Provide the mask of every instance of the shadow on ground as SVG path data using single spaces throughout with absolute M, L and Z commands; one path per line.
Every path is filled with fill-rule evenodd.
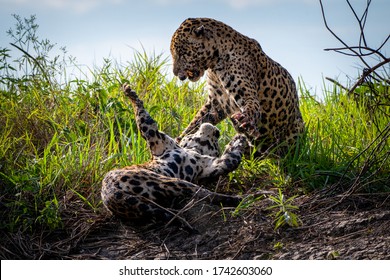
M 230 215 L 230 209 L 223 209 L 202 204 L 194 206 L 183 216 L 199 233 L 194 234 L 175 226 L 143 226 L 125 223 L 116 219 L 106 212 L 98 213 L 91 213 L 86 210 L 80 212 L 81 206 L 76 200 L 67 210 L 72 214 L 65 222 L 64 230 L 47 233 L 39 231 L 29 234 L 3 232 L 1 240 L 1 259 L 390 259 L 390 198 L 388 194 L 384 196 L 357 195 L 346 197 L 321 198 L 315 195 L 298 197 L 296 201 L 300 205 L 299 216 L 302 221 L 302 226 L 295 228 L 283 228 L 274 232 L 274 225 L 266 209 L 269 202 L 265 200 L 258 201 L 256 206 L 236 217 Z

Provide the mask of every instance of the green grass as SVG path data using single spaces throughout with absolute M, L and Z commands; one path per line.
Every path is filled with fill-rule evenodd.
M 308 165 L 300 167 L 301 177 L 311 180 L 310 175 L 318 174 L 324 182 L 324 186 L 344 178 L 353 180 L 359 176 L 360 183 L 365 182 L 368 191 L 383 187 L 389 182 L 389 141 L 390 109 L 389 104 L 383 107 L 383 111 L 371 111 L 367 109 L 366 99 L 356 100 L 343 91 L 336 87 L 329 91 L 324 91 L 324 99 L 321 103 L 313 99 L 308 91 L 301 87 L 301 109 L 307 125 L 307 133 L 302 154 L 302 158 Z M 311 187 L 316 188 L 320 187 L 315 179 Z M 370 176 L 375 172 L 379 176 L 374 180 Z M 383 85 L 383 89 L 389 91 L 389 87 Z M 372 162 L 371 154 L 376 156 Z M 376 119 L 376 124 L 372 121 Z
M 72 59 L 62 58 L 48 59 L 55 46 L 35 38 L 28 41 L 36 47 L 28 49 L 28 43 L 17 45 L 24 51 L 12 52 L 7 48 L 0 49 L 0 191 L 1 229 L 13 231 L 31 230 L 38 227 L 52 229 L 63 227 L 67 206 L 75 201 L 81 202 L 81 208 L 98 213 L 102 208 L 100 197 L 101 181 L 106 172 L 113 168 L 147 161 L 150 156 L 145 142 L 137 131 L 132 110 L 120 90 L 121 83 L 130 83 L 144 101 L 150 113 L 160 125 L 160 129 L 175 137 L 185 128 L 205 99 L 204 83 L 182 83 L 168 74 L 171 69 L 167 59 L 161 55 L 135 51 L 129 62 L 120 65 L 111 59 L 105 59 L 103 67 L 90 70 L 92 78 L 75 78 L 64 70 L 75 65 Z M 338 191 L 352 188 L 356 191 L 377 192 L 389 191 L 390 162 L 389 157 L 389 106 L 384 106 L 374 112 L 369 111 L 365 97 L 357 101 L 338 88 L 326 90 L 323 101 L 318 101 L 300 82 L 301 108 L 308 132 L 299 141 L 298 149 L 290 152 L 285 158 L 260 160 L 251 158 L 245 159 L 238 170 L 230 174 L 227 186 L 233 192 L 239 193 L 271 187 L 280 189 L 291 209 L 295 209 L 292 200 L 286 197 L 334 186 Z M 227 120 L 218 125 L 221 130 L 221 146 L 225 145 L 234 134 L 234 130 Z M 17 28 L 34 30 L 33 19 L 23 21 L 19 19 Z M 246 203 L 245 208 L 255 207 L 255 198 L 252 203 Z M 388 87 L 377 85 L 388 91 Z

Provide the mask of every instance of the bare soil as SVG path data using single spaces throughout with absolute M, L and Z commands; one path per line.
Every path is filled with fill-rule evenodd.
M 235 217 L 230 214 L 232 210 L 198 203 L 182 215 L 197 232 L 190 232 L 176 225 L 138 225 L 120 221 L 105 211 L 94 213 L 84 209 L 81 202 L 76 200 L 68 206 L 69 217 L 64 222 L 64 229 L 52 232 L 38 230 L 33 233 L 12 233 L 5 232 L 1 233 L 0 254 L 1 259 L 390 259 L 390 194 L 323 197 L 314 194 L 297 198 L 296 202 L 300 208 L 298 214 L 302 222 L 302 226 L 295 228 L 283 227 L 275 231 L 273 221 L 268 208 L 270 201 L 266 199 L 258 201 L 255 206 Z

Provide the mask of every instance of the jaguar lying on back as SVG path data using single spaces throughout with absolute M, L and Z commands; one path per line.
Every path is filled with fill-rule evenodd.
M 219 158 L 219 147 L 218 143 L 219 131 L 215 126 L 207 123 L 202 124 L 196 133 L 183 138 L 179 146 L 172 138 L 157 129 L 157 124 L 145 109 L 143 103 L 129 86 L 124 86 L 123 89 L 125 93 L 131 100 L 135 114 L 137 126 L 143 137 L 147 142 L 152 155 L 152 160 L 146 164 L 128 166 L 120 169 L 109 171 L 104 178 L 102 188 L 102 199 L 104 204 L 113 214 L 126 219 L 138 219 L 160 221 L 168 221 L 174 217 L 173 213 L 166 208 L 178 209 L 192 197 L 203 198 L 207 201 L 216 204 L 222 203 L 226 206 L 237 206 L 242 199 L 238 196 L 231 196 L 212 192 L 197 185 L 198 180 L 217 178 L 236 169 L 240 163 L 243 152 L 247 146 L 246 136 L 236 135 L 227 146 L 223 154 Z
M 298 97 L 296 87 L 293 79 L 286 69 L 266 55 L 257 41 L 241 34 L 229 26 L 216 20 L 207 18 L 189 18 L 183 22 L 173 35 L 171 42 L 171 52 L 173 59 L 173 72 L 181 80 L 188 78 L 192 81 L 197 81 L 207 69 L 207 81 L 209 93 L 207 101 L 181 135 L 182 137 L 197 130 L 202 123 L 208 122 L 214 125 L 229 116 L 237 132 L 245 134 L 254 145 L 258 146 L 258 152 L 267 152 L 278 144 L 295 144 L 298 135 L 304 131 L 304 125 L 298 105 Z

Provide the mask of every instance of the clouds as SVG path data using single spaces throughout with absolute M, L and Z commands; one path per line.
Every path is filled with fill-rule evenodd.
M 224 2 L 228 2 L 230 6 L 234 8 L 241 9 L 248 8 L 254 6 L 264 6 L 274 4 L 280 4 L 280 2 L 290 2 L 290 0 L 228 0 Z
M 42 8 L 58 10 L 67 10 L 79 14 L 86 13 L 95 9 L 102 6 L 109 5 L 118 5 L 124 2 L 122 0 L 0 0 L 0 6 L 5 6 L 13 8 Z
M 214 3 L 218 2 L 222 5 L 226 5 L 234 9 L 245 9 L 253 7 L 266 6 L 276 5 L 291 4 L 295 4 L 293 3 L 299 4 L 303 3 L 304 4 L 318 4 L 316 1 L 310 0 L 202 0 L 204 1 L 196 0 L 144 0 L 145 2 L 150 1 L 148 2 L 153 2 L 158 5 L 171 6 L 182 4 L 196 3 L 205 2 L 206 6 L 211 4 L 210 2 Z
M 103 8 L 121 5 L 121 4 L 129 6 L 133 5 L 125 0 L 0 0 L 0 6 L 12 9 L 24 8 L 47 9 L 68 11 L 79 14 L 87 13 L 99 8 Z M 159 6 L 172 7 L 180 5 L 198 4 L 208 6 L 214 6 L 218 3 L 220 5 L 227 6 L 233 9 L 247 9 L 253 7 L 277 5 L 309 3 L 313 4 L 314 0 L 142 0 L 146 4 Z
M 222 2 L 228 2 L 229 4 L 232 8 L 241 9 L 249 8 L 253 7 L 270 6 L 274 6 L 288 4 L 308 4 L 312 5 L 315 4 L 319 4 L 315 1 L 311 0 L 219 0 Z

